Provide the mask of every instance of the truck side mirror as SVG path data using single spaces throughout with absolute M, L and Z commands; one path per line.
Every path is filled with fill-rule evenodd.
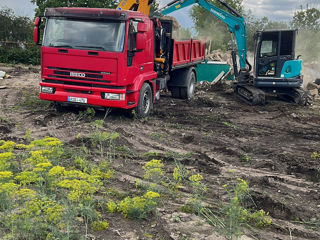
M 146 32 L 147 30 L 147 24 L 142 22 L 138 22 L 137 27 L 137 32 Z
M 143 50 L 145 49 L 146 41 L 146 34 L 142 33 L 140 33 L 138 32 L 136 36 L 136 50 Z
M 34 33 L 33 38 L 34 36 L 34 42 L 39 45 L 40 39 L 40 29 L 39 27 L 41 22 L 41 18 L 40 17 L 36 17 L 34 24 L 35 25 L 34 29 Z

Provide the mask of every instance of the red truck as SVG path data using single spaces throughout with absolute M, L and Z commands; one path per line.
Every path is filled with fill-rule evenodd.
M 167 89 L 171 92 L 173 97 L 180 98 L 191 98 L 194 93 L 194 87 L 196 80 L 195 66 L 204 60 L 205 43 L 197 40 L 175 41 L 172 37 L 172 21 L 155 18 L 151 19 L 140 12 L 110 9 L 78 8 L 47 8 L 43 17 L 35 19 L 34 40 L 39 45 L 41 18 L 46 18 L 41 50 L 41 85 L 40 98 L 44 100 L 54 101 L 58 108 L 72 104 L 107 108 L 106 107 L 130 109 L 134 109 L 139 117 L 145 117 L 149 115 L 153 107 L 154 101 L 160 97 L 160 90 Z

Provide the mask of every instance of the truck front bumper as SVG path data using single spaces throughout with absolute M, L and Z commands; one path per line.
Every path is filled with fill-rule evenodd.
M 70 86 L 64 87 L 59 84 L 59 85 L 48 83 L 40 82 L 40 99 L 58 102 L 65 104 L 73 104 L 88 105 L 106 107 L 123 108 L 127 109 L 133 107 L 132 105 L 128 104 L 128 100 L 126 91 L 126 87 L 104 88 L 106 89 L 92 87 L 92 88 L 77 86 Z M 110 98 L 115 98 L 119 96 L 118 100 L 112 99 L 105 99 L 106 97 Z M 50 94 L 50 90 L 52 90 Z

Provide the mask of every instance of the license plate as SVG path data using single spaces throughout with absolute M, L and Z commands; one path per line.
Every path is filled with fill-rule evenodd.
M 70 102 L 85 103 L 87 103 L 87 98 L 72 97 L 68 97 L 67 100 Z

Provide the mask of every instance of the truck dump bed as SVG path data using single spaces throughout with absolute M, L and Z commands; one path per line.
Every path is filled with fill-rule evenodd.
M 205 43 L 199 40 L 195 40 L 189 39 L 191 40 L 182 41 L 178 41 L 174 40 L 173 49 L 172 65 L 171 69 L 173 70 L 179 68 L 185 67 L 189 65 L 194 65 L 204 61 L 205 53 Z

